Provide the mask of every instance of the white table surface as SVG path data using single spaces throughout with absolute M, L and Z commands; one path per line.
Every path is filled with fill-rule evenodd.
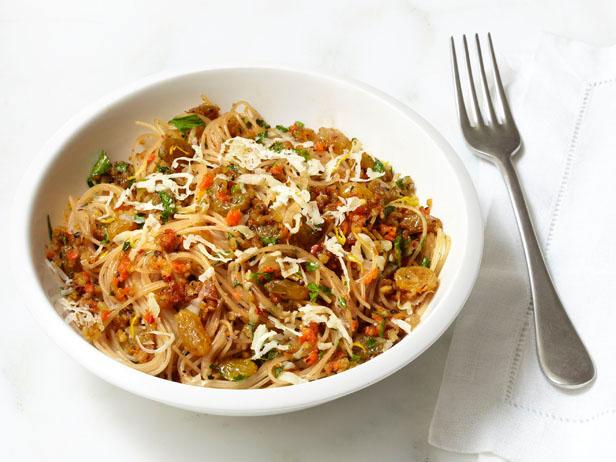
M 467 165 L 482 195 L 482 178 L 493 173 L 463 149 L 454 119 L 447 40 L 453 34 L 492 31 L 499 53 L 510 62 L 531 53 L 541 30 L 598 44 L 616 43 L 616 9 L 612 1 L 518 1 L 468 0 L 430 1 L 285 1 L 231 2 L 166 1 L 46 2 L 0 2 L 0 199 L 4 213 L 9 209 L 21 166 L 73 112 L 108 92 L 151 73 L 180 67 L 235 62 L 281 64 L 310 68 L 355 77 L 388 92 L 425 115 L 452 142 Z M 55 346 L 35 323 L 14 292 L 6 265 L 0 266 L 3 324 L 0 333 L 0 460 L 132 460 L 217 460 L 311 461 L 348 460 L 472 461 L 477 457 L 454 456 L 428 447 L 427 435 L 447 353 L 451 330 L 418 359 L 395 375 L 370 388 L 322 406 L 289 415 L 258 418 L 228 418 L 194 414 L 147 401 L 116 388 L 85 371 Z M 2 222 L 0 237 L 9 245 L 7 231 L 11 224 Z

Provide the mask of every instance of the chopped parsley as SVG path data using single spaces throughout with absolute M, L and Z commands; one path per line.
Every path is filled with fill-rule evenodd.
M 122 249 L 123 251 L 127 251 L 132 247 L 130 241 L 125 241 L 123 244 Z
M 319 267 L 320 266 L 318 263 L 309 261 L 305 263 L 305 267 L 307 271 L 312 272 L 316 271 Z
M 121 161 L 117 162 L 116 162 L 114 166 L 115 170 L 120 173 L 126 173 L 128 170 L 129 164 L 125 162 Z
M 267 129 L 263 131 L 256 135 L 255 140 L 258 143 L 262 144 L 264 140 L 264 139 L 268 137 L 268 133 Z
M 368 350 L 373 350 L 377 345 L 377 340 L 373 337 L 368 337 L 365 342 L 365 345 Z
M 315 302 L 321 292 L 328 295 L 331 294 L 331 289 L 328 287 L 311 282 L 307 286 L 307 287 L 309 291 L 309 295 L 310 301 Z
M 397 264 L 400 268 L 402 265 L 402 260 L 404 256 L 406 246 L 406 242 L 404 238 L 400 234 L 395 237 L 393 248 L 394 248 L 394 256 Z
M 422 266 L 426 268 L 429 268 L 431 264 L 431 260 L 427 257 L 425 257 L 422 259 L 421 266 Z
M 92 167 L 89 174 L 87 181 L 88 186 L 91 187 L 96 184 L 95 177 L 99 177 L 104 174 L 108 173 L 112 166 L 111 162 L 105 151 L 101 150 L 96 161 Z
M 283 366 L 278 366 L 273 369 L 273 373 L 274 377 L 278 378 L 283 371 Z
M 103 238 L 101 241 L 101 244 L 104 245 L 108 244 L 110 241 L 109 237 L 108 232 L 109 231 L 105 230 Z
M 198 116 L 194 114 L 189 115 L 177 117 L 170 120 L 169 123 L 174 126 L 183 134 L 189 131 L 193 128 L 199 126 L 205 125 L 204 121 Z
M 240 194 L 242 192 L 242 188 L 240 184 L 234 184 L 231 188 L 231 194 L 234 195 Z
M 282 125 L 276 125 L 276 127 L 275 128 L 282 132 L 288 132 L 288 128 Z
M 381 173 L 385 171 L 385 167 L 383 163 L 383 162 L 378 159 L 375 158 L 374 163 L 372 170 L 375 172 Z
M 251 281 L 255 281 L 259 283 L 263 283 L 271 281 L 273 278 L 273 274 L 269 272 L 252 272 L 254 273 L 250 273 L 249 278 Z
M 145 215 L 138 213 L 134 215 L 133 220 L 139 227 L 142 227 L 144 224 L 146 219 Z
M 260 236 L 260 238 L 263 244 L 267 246 L 271 245 L 275 245 L 278 241 L 278 237 L 276 236 Z
M 256 122 L 258 126 L 262 128 L 269 129 L 270 127 L 270 125 L 262 119 L 256 119 Z
M 277 141 L 270 146 L 270 150 L 271 150 L 278 153 L 282 151 L 284 147 L 282 143 L 283 142 Z
M 301 156 L 307 161 L 310 159 L 310 155 L 306 149 L 299 147 L 298 148 L 294 148 L 294 150 L 297 154 Z
M 270 350 L 265 356 L 265 357 L 267 360 L 271 360 L 275 358 L 278 354 L 278 351 L 276 350 Z
M 304 123 L 300 121 L 295 121 L 294 125 L 298 128 L 304 128 Z
M 232 381 L 236 382 L 244 380 L 248 377 L 247 376 L 242 374 L 241 374 L 234 376 L 232 379 Z
M 404 177 L 402 178 L 398 178 L 400 179 L 396 180 L 396 186 L 401 189 L 404 189 L 406 186 L 406 178 L 408 177 Z
M 171 171 L 169 167 L 158 164 L 157 165 L 157 171 L 160 173 L 165 174 Z
M 339 297 L 337 301 L 339 306 L 342 308 L 346 308 L 347 307 L 347 303 L 345 299 L 341 297 Z
M 385 218 L 389 216 L 395 209 L 395 207 L 391 205 L 388 205 L 384 207 L 383 212 Z
M 163 209 L 161 216 L 163 222 L 167 222 L 169 218 L 173 216 L 177 210 L 175 202 L 170 194 L 165 191 L 159 191 L 159 195 Z

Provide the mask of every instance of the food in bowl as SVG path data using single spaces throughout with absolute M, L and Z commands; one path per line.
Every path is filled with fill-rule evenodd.
M 89 189 L 77 199 L 70 198 L 64 223 L 50 231 L 46 254 L 49 267 L 63 281 L 55 304 L 65 318 L 94 346 L 120 362 L 148 374 L 192 385 L 221 388 L 262 388 L 306 382 L 345 371 L 389 349 L 415 328 L 439 284 L 438 277 L 450 247 L 440 219 L 431 216 L 431 200 L 420 206 L 411 177 L 397 175 L 391 166 L 366 152 L 359 141 L 331 128 L 310 129 L 298 120 L 289 126 L 272 126 L 249 104 L 241 100 L 221 115 L 220 108 L 204 97 L 202 103 L 167 122 L 139 123 L 150 131 L 137 138 L 128 161 L 112 162 L 104 151 L 99 152 L 87 179 Z

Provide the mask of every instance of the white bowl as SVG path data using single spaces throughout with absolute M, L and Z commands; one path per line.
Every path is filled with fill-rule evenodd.
M 467 299 L 478 273 L 483 245 L 483 230 L 476 193 L 465 168 L 445 139 L 418 114 L 385 94 L 364 84 L 310 72 L 264 67 L 230 67 L 151 77 L 106 98 L 72 119 L 46 144 L 27 172 L 16 195 L 13 214 L 14 234 L 12 249 L 15 278 L 28 307 L 48 335 L 82 365 L 106 381 L 139 395 L 174 406 L 200 412 L 227 415 L 262 415 L 288 412 L 318 405 L 358 390 L 385 378 L 413 360 L 439 338 L 454 319 Z M 414 177 L 420 199 L 433 198 L 435 215 L 441 218 L 452 241 L 451 251 L 441 274 L 441 284 L 420 325 L 396 346 L 366 363 L 340 374 L 304 384 L 272 389 L 250 390 L 225 390 L 193 387 L 150 376 L 118 363 L 89 344 L 60 318 L 50 303 L 49 296 L 57 287 L 45 265 L 44 246 L 47 241 L 46 215 L 51 214 L 53 224 L 60 221 L 69 194 L 78 195 L 86 189 L 85 180 L 96 152 L 103 147 L 115 159 L 126 158 L 135 136 L 143 130 L 134 121 L 170 117 L 197 103 L 201 94 L 206 94 L 224 109 L 236 100 L 245 99 L 255 106 L 269 122 L 287 124 L 300 119 L 310 127 L 331 126 L 361 140 L 368 151 L 392 164 L 396 170 Z

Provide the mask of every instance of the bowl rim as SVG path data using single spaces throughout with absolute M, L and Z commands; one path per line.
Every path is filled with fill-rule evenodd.
M 455 319 L 468 298 L 478 275 L 483 249 L 483 223 L 475 187 L 463 163 L 443 136 L 417 112 L 384 92 L 357 80 L 310 70 L 286 66 L 233 64 L 224 66 L 215 65 L 161 72 L 150 75 L 110 93 L 89 105 L 66 122 L 43 146 L 31 160 L 15 192 L 12 209 L 12 235 L 11 258 L 12 272 L 19 292 L 25 300 L 30 312 L 41 326 L 44 332 L 70 356 L 88 370 L 111 384 L 143 397 L 185 409 L 219 415 L 265 415 L 289 412 L 317 405 L 359 390 L 385 378 L 411 362 L 438 339 Z M 413 343 L 400 342 L 389 350 L 365 363 L 341 374 L 294 386 L 251 390 L 230 390 L 190 386 L 151 376 L 133 369 L 114 360 L 90 345 L 60 318 L 49 302 L 37 277 L 29 239 L 32 222 L 34 199 L 47 169 L 71 139 L 90 123 L 113 106 L 137 92 L 177 79 L 193 75 L 220 72 L 242 72 L 256 70 L 302 75 L 333 84 L 348 86 L 378 99 L 417 125 L 436 145 L 451 166 L 460 185 L 467 211 L 466 231 L 469 237 L 462 251 L 461 265 L 465 270 L 457 274 L 440 304 L 444 302 L 451 307 L 433 311 L 426 321 L 430 328 L 420 329 L 412 336 Z

